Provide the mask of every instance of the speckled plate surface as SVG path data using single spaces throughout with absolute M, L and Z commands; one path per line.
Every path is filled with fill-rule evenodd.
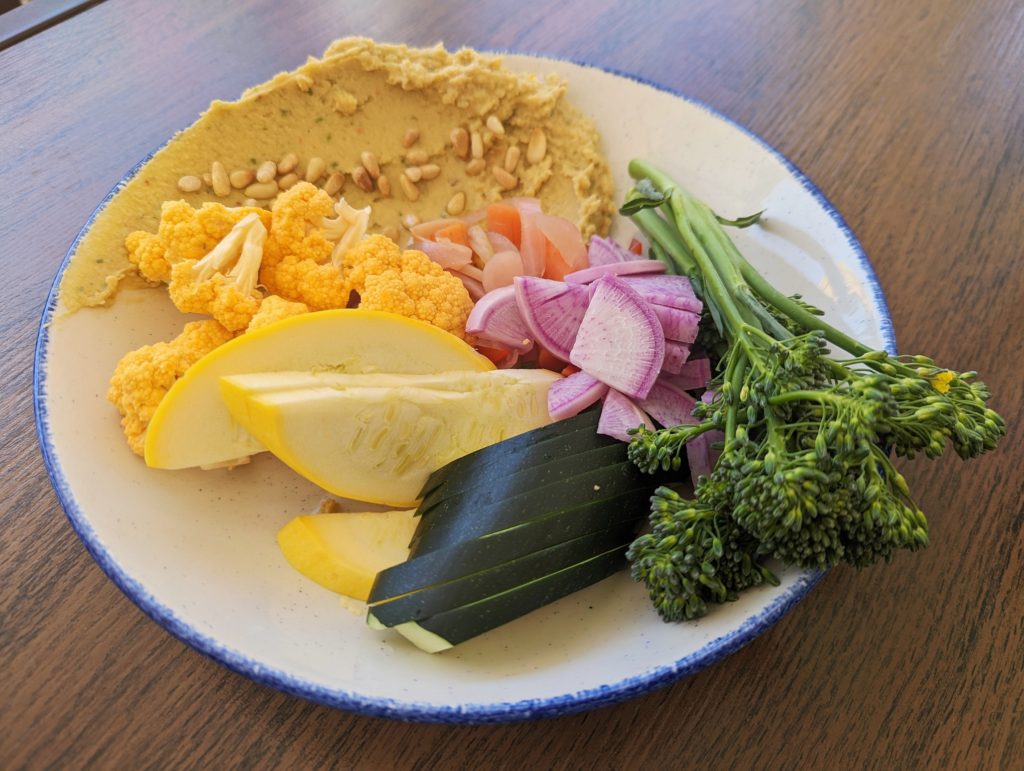
M 41 445 L 55 488 L 72 524 L 99 565 L 140 608 L 178 638 L 246 677 L 304 698 L 361 713 L 404 719 L 460 723 L 509 721 L 570 713 L 609 704 L 656 688 L 713 663 L 750 641 L 799 601 L 820 577 L 814 572 L 786 571 L 779 586 L 752 590 L 698 622 L 667 626 L 658 620 L 641 589 L 625 572 L 441 655 L 424 655 L 397 636 L 369 631 L 360 616 L 339 606 L 338 598 L 303 578 L 287 565 L 274 542 L 275 531 L 293 516 L 314 509 L 322 493 L 266 455 L 233 472 L 162 472 L 147 469 L 124 445 L 115 410 L 104 399 L 109 374 L 124 351 L 177 334 L 181 316 L 151 291 L 124 291 L 112 306 L 55 319 L 56 289 L 52 290 L 44 312 L 35 358 L 35 400 Z M 807 178 L 763 141 L 704 106 L 652 84 L 596 68 L 524 56 L 508 56 L 509 67 L 534 72 L 556 71 L 570 82 L 569 98 L 598 122 L 620 194 L 627 188 L 627 160 L 640 156 L 656 161 L 719 211 L 732 216 L 766 208 L 764 225 L 735 234 L 741 250 L 775 283 L 825 309 L 832 322 L 873 345 L 894 348 L 888 310 L 868 260 L 838 213 Z M 629 235 L 629 223 L 619 222 L 620 236 Z

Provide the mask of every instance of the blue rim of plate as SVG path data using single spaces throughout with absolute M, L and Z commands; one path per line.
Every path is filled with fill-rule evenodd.
M 617 682 L 548 698 L 493 703 L 444 706 L 371 697 L 324 686 L 265 665 L 226 646 L 194 628 L 161 603 L 121 567 L 96 534 L 70 488 L 53 445 L 45 402 L 46 388 L 45 368 L 50 326 L 56 307 L 61 278 L 82 237 L 114 196 L 152 157 L 156 150 L 134 165 L 101 201 L 72 242 L 53 281 L 42 314 L 34 353 L 33 396 L 36 426 L 44 462 L 57 495 L 72 526 L 95 561 L 124 594 L 150 618 L 187 645 L 240 675 L 288 694 L 328 706 L 370 716 L 418 722 L 457 724 L 491 724 L 556 717 L 608 706 L 660 688 L 722 660 L 768 629 L 798 603 L 825 574 L 820 571 L 803 571 L 788 590 L 735 629 L 705 644 L 701 649 L 674 662 Z M 518 51 L 492 51 L 504 55 L 520 55 L 566 62 L 621 77 L 672 95 L 698 107 L 746 135 L 779 161 L 817 202 L 841 231 L 867 276 L 887 350 L 895 354 L 896 342 L 889 309 L 873 266 L 848 224 L 820 189 L 797 166 L 758 135 L 707 104 L 647 78 L 619 70 L 562 57 Z

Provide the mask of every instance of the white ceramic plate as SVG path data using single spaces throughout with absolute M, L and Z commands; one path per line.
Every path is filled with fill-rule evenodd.
M 304 579 L 286 564 L 275 543 L 275 531 L 293 516 L 314 509 L 322 493 L 265 455 L 233 472 L 161 472 L 147 469 L 125 446 L 115 411 L 104 399 L 109 376 L 121 354 L 142 344 L 174 336 L 181 316 L 152 292 L 124 292 L 111 307 L 54 319 L 58 275 L 44 313 L 35 359 L 35 397 L 40 440 L 53 483 L 74 528 L 101 567 L 139 607 L 178 638 L 248 678 L 314 701 L 373 715 L 444 722 L 494 722 L 569 713 L 608 704 L 656 688 L 728 655 L 776 621 L 812 587 L 819 574 L 787 570 L 780 586 L 751 590 L 697 622 L 667 625 L 658 620 L 640 587 L 625 572 L 441 655 L 424 655 L 397 636 L 369 631 L 362 618 L 340 607 L 336 596 Z M 553 70 L 568 79 L 572 101 L 595 119 L 602 133 L 620 195 L 628 187 L 627 162 L 634 156 L 655 160 L 718 211 L 734 216 L 766 208 L 764 225 L 733 234 L 743 251 L 773 282 L 827 310 L 829 320 L 874 346 L 894 347 L 888 311 L 869 262 L 837 211 L 802 173 L 763 141 L 704 106 L 656 86 L 591 67 L 553 60 L 509 55 L 509 67 L 541 73 Z M 618 236 L 629 235 L 628 223 L 620 221 Z

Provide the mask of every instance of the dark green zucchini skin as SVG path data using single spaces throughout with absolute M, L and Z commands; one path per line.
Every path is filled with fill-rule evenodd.
M 628 546 L 628 541 L 612 549 L 562 571 L 544 576 L 510 591 L 428 617 L 418 622 L 421 627 L 456 645 L 518 618 L 532 611 L 613 575 L 625 566 L 625 552 Z
M 617 497 L 554 513 L 517 527 L 507 529 L 481 538 L 458 542 L 446 548 L 418 554 L 379 573 L 369 595 L 369 604 L 383 602 L 473 573 L 497 567 L 505 563 L 575 538 L 619 524 L 635 528 L 638 521 L 638 511 L 646 511 L 650 491 L 642 489 L 628 492 Z
M 379 623 L 389 627 L 412 621 L 416 621 L 512 590 L 541 576 L 564 570 L 632 539 L 634 523 L 627 521 L 559 543 L 477 572 L 471 572 L 453 580 L 429 586 L 415 592 L 372 605 L 372 611 Z

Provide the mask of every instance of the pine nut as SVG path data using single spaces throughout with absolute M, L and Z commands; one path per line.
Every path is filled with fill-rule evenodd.
M 420 218 L 416 214 L 412 213 L 408 213 L 402 217 L 402 221 L 405 226 L 410 229 L 416 225 L 420 223 Z
M 543 160 L 546 154 L 546 136 L 544 132 L 541 128 L 537 127 L 532 130 L 529 140 L 526 155 L 527 161 L 531 164 L 536 164 Z
M 420 167 L 421 177 L 425 182 L 436 178 L 441 172 L 440 166 L 436 164 L 426 164 L 421 166 Z
M 466 202 L 466 196 L 464 192 L 457 192 L 448 202 L 446 206 L 446 210 L 449 215 L 456 216 L 462 213 L 464 210 Z
M 313 157 L 308 162 L 305 175 L 305 181 L 315 183 L 321 178 L 326 170 L 326 163 L 322 157 Z
M 404 169 L 405 176 L 409 178 L 413 182 L 419 182 L 422 177 L 422 169 L 418 166 L 410 166 Z
M 471 148 L 471 154 L 473 158 L 478 159 L 483 158 L 484 150 L 482 137 L 480 133 L 475 131 L 470 134 Z
M 512 145 L 507 149 L 504 161 L 504 170 L 510 173 L 514 173 L 520 159 L 521 151 L 518 145 Z
M 323 189 L 329 195 L 333 196 L 340 192 L 344 185 L 345 178 L 343 172 L 335 171 L 328 178 L 324 184 Z
M 400 184 L 406 198 L 411 201 L 415 201 L 419 199 L 420 195 L 419 189 L 417 187 L 407 176 L 403 175 L 400 178 Z
M 184 193 L 189 193 L 198 192 L 201 188 L 203 183 L 199 176 L 192 175 L 181 176 L 177 183 L 177 186 L 180 191 Z
M 402 142 L 403 148 L 408 148 L 417 142 L 420 136 L 420 131 L 415 128 L 408 128 L 405 133 Z
M 276 164 L 278 174 L 285 175 L 293 171 L 296 167 L 298 163 L 298 156 L 294 153 L 288 153 Z
M 405 162 L 411 166 L 418 166 L 427 163 L 429 159 L 428 153 L 422 149 L 418 148 L 409 151 L 405 157 Z
M 246 197 L 261 200 L 273 198 L 279 191 L 278 183 L 273 181 L 265 183 L 254 183 L 245 188 L 244 192 Z
M 253 183 L 255 179 L 255 175 L 253 171 L 249 169 L 241 169 L 230 172 L 229 179 L 232 187 L 236 189 L 242 189 Z
M 209 171 L 202 174 L 202 181 L 206 187 L 212 187 L 213 184 L 212 179 L 212 175 Z
M 259 182 L 268 182 L 273 180 L 277 175 L 278 171 L 278 167 L 276 163 L 268 160 L 259 165 L 256 172 L 256 180 Z
M 390 181 L 386 175 L 381 174 L 376 181 L 377 183 L 377 189 L 382 197 L 390 197 L 391 193 L 391 186 Z
M 377 160 L 374 154 L 369 151 L 363 151 L 360 155 L 360 161 L 362 165 L 373 179 L 376 180 L 380 175 L 380 168 Z
M 247 198 L 243 200 L 242 205 L 246 207 L 259 207 L 258 201 L 252 198 Z
M 277 182 L 281 190 L 285 190 L 289 189 L 299 181 L 299 175 L 293 172 L 281 177 Z
M 374 186 L 374 182 L 367 170 L 362 165 L 352 168 L 351 175 L 356 185 L 366 192 L 372 192 Z
M 465 128 L 457 127 L 452 129 L 450 136 L 450 140 L 455 153 L 459 158 L 464 160 L 468 158 L 470 141 L 468 133 Z
M 213 161 L 211 169 L 212 187 L 215 195 L 219 197 L 224 197 L 230 194 L 231 190 L 231 184 L 226 170 L 223 164 L 219 161 Z
M 504 190 L 510 190 L 514 188 L 518 185 L 518 179 L 503 168 L 499 166 L 492 166 L 492 174 L 499 184 Z
M 496 115 L 492 114 L 487 118 L 486 123 L 487 128 L 496 135 L 501 136 L 505 134 L 505 130 L 502 122 Z
M 475 176 L 481 173 L 486 167 L 486 162 L 482 159 L 477 158 L 470 161 L 466 164 L 466 173 L 470 176 Z

